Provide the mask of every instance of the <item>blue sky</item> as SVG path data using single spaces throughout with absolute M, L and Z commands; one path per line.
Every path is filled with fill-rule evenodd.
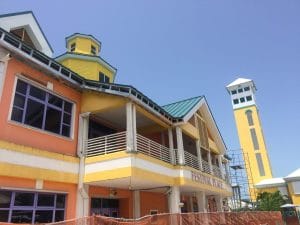
M 32 1 L 0 0 L 0 14 L 29 10 L 33 11 L 53 48 L 56 56 L 65 52 L 65 37 L 76 32 L 92 34 L 102 42 L 101 56 L 113 65 L 118 68 L 117 83 L 131 84 L 160 104 L 164 104 L 182 99 L 205 94 L 229 150 L 239 148 L 239 144 L 230 99 L 225 89 L 226 85 L 239 77 L 251 78 L 255 81 L 258 91 L 256 95 L 267 145 L 275 176 L 285 176 L 300 166 L 300 136 L 299 132 L 300 122 L 300 95 L 298 89 L 300 85 L 300 4 L 299 0 L 255 0 L 251 1 L 231 0 L 201 0 L 179 1 L 171 0 L 133 1 L 129 0 L 91 1 Z

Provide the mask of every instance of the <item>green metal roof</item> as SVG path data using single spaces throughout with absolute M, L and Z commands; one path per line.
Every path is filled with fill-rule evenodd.
M 195 97 L 183 100 L 173 103 L 162 106 L 162 108 L 174 117 L 178 118 L 182 118 L 190 112 L 200 101 L 203 97 L 204 96 L 198 96 L 196 97 Z

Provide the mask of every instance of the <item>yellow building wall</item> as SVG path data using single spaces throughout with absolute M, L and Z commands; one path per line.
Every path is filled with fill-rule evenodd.
M 68 50 L 70 50 L 70 46 L 74 43 L 76 43 L 75 53 L 87 54 L 91 54 L 91 45 L 95 46 L 96 47 L 96 51 L 98 54 L 100 46 L 95 42 L 91 39 L 82 37 L 77 37 L 70 40 L 67 45 Z
M 270 187 L 268 188 L 261 188 L 257 189 L 257 193 L 268 192 L 269 193 L 273 193 L 277 191 L 278 191 L 280 190 L 276 187 Z
M 272 178 L 272 174 L 271 167 L 268 155 L 266 148 L 261 125 L 257 108 L 254 104 L 253 106 L 246 107 L 234 110 L 234 114 L 240 142 L 240 145 L 244 153 L 247 153 L 248 157 L 249 166 L 248 165 L 247 171 L 249 183 L 255 184 L 259 182 L 264 179 Z M 265 176 L 260 175 L 256 157 L 255 153 L 260 153 L 261 155 L 264 168 L 265 172 Z M 250 131 L 250 128 L 255 128 L 257 138 L 259 146 L 259 150 L 254 150 L 252 139 Z M 249 126 L 246 113 L 247 109 L 252 111 L 252 116 L 254 124 L 253 126 Z M 251 191 L 252 200 L 256 198 L 255 193 Z M 249 180 L 251 179 L 250 174 L 252 174 L 252 182 Z
M 288 190 L 290 198 L 292 199 L 292 203 L 295 205 L 300 205 L 300 194 L 295 194 L 292 183 L 288 183 Z
M 75 72 L 79 74 L 87 79 L 98 81 L 99 81 L 99 72 L 101 72 L 107 76 L 109 77 L 111 83 L 114 79 L 114 75 L 113 72 L 112 72 L 102 65 L 96 62 L 92 61 L 83 60 L 79 59 L 66 59 L 61 61 L 61 63 L 65 66 L 69 68 Z

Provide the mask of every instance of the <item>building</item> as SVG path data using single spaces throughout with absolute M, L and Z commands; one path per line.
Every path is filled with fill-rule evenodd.
M 256 199 L 256 189 L 254 185 L 265 179 L 272 178 L 272 173 L 271 166 L 264 138 L 263 131 L 259 114 L 258 108 L 256 104 L 255 95 L 256 87 L 253 81 L 249 79 L 238 78 L 226 87 L 231 97 L 231 101 L 234 112 L 234 115 L 238 133 L 240 144 L 242 151 L 247 158 L 248 165 L 246 169 L 248 180 L 249 186 L 250 198 L 255 201 Z
M 56 59 L 52 58 L 52 50 L 46 38 L 32 12 L 13 13 L 0 16 L 0 213 L 0 221 L 18 223 L 41 223 L 57 221 L 90 215 L 94 213 L 116 217 L 137 218 L 148 214 L 202 211 L 222 211 L 224 199 L 232 193 L 227 177 L 227 161 L 223 156 L 227 150 L 204 95 L 161 106 L 154 102 L 134 87 L 115 83 L 116 69 L 99 56 L 101 44 L 94 36 L 77 33 L 66 38 L 67 52 Z

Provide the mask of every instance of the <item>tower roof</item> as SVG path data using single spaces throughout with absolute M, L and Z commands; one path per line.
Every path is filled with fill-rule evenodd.
M 233 81 L 233 82 L 226 86 L 226 88 L 228 88 L 242 84 L 248 83 L 252 83 L 252 84 L 255 88 L 255 85 L 253 81 L 253 80 L 245 78 L 239 78 Z

